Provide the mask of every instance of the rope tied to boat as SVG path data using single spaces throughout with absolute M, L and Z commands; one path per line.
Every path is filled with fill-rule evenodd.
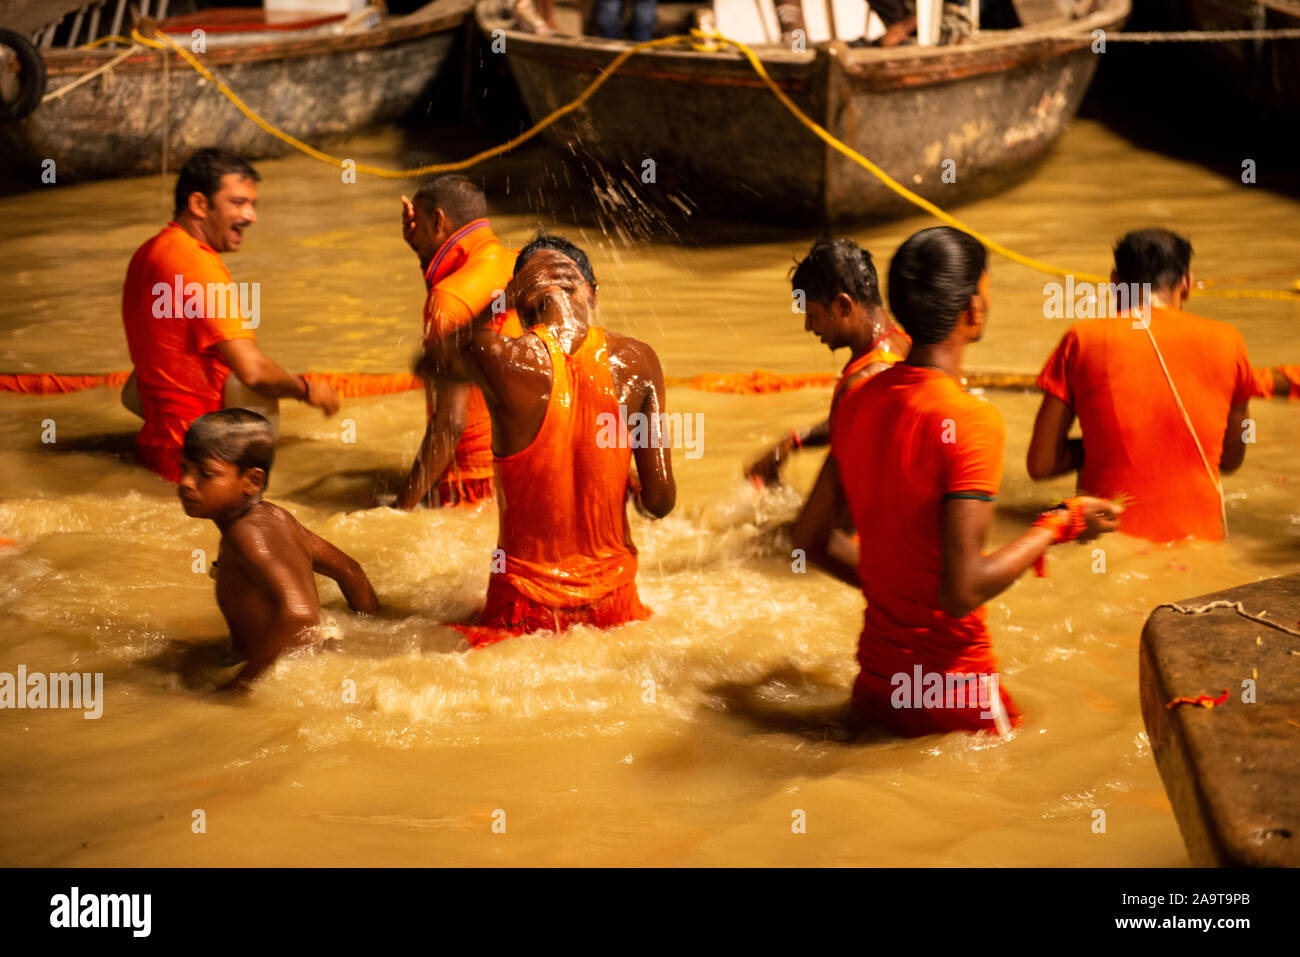
M 462 171 L 522 145 L 561 118 L 581 108 L 632 56 L 647 50 L 685 45 L 714 44 L 734 47 L 787 110 L 820 140 L 869 172 L 894 193 L 948 225 L 974 237 L 993 252 L 1039 273 L 1097 283 L 1109 282 L 1108 276 L 1058 267 L 1013 250 L 978 231 L 893 179 L 870 159 L 848 146 L 804 113 L 773 80 L 752 48 L 744 43 L 716 33 L 695 29 L 687 33 L 636 43 L 619 53 L 575 99 L 557 108 L 517 136 L 463 160 L 425 165 L 405 170 L 391 170 L 345 160 L 318 150 L 277 128 L 258 115 L 191 53 L 162 31 L 155 29 L 153 38 L 143 36 L 138 27 L 132 29 L 132 38 L 137 44 L 163 51 L 164 57 L 168 48 L 178 54 L 189 66 L 215 86 L 239 111 L 259 128 L 309 156 L 340 169 L 350 168 L 385 179 L 399 179 Z M 1225 298 L 1248 298 L 1300 302 L 1300 290 L 1199 289 L 1201 295 Z M 1081 41 L 1087 36 L 1076 32 L 1069 37 Z
M 105 73 L 135 53 L 142 50 L 143 46 L 139 44 L 133 44 L 127 49 L 93 71 L 84 75 L 61 87 L 45 94 L 41 101 L 42 104 L 60 98 L 76 88 Z M 124 40 L 119 37 L 112 37 L 107 39 Z
M 1247 619 L 1296 637 L 1300 637 L 1300 631 L 1274 621 L 1265 618 L 1267 610 L 1257 614 L 1246 611 L 1242 602 L 1223 599 L 1214 601 L 1198 606 L 1183 605 L 1169 602 L 1158 605 L 1153 611 L 1162 608 L 1168 608 L 1178 613 L 1188 615 L 1198 615 L 1219 609 L 1228 609 Z

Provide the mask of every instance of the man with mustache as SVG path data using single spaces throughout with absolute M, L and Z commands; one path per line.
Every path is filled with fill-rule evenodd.
M 665 408 L 665 386 L 659 360 L 648 344 L 593 325 L 596 293 L 584 252 L 557 237 L 544 235 L 521 250 L 506 297 L 528 332 L 513 339 L 496 330 L 488 310 L 466 331 L 428 344 L 421 368 L 475 384 L 481 391 L 491 417 L 498 497 L 499 535 L 485 607 L 476 625 L 456 625 L 476 647 L 534 631 L 562 631 L 577 624 L 606 628 L 649 617 L 636 588 L 637 556 L 625 514 L 628 498 L 647 516 L 665 517 L 676 503 L 669 448 L 657 428 L 649 441 L 605 441 L 603 424 L 638 412 L 658 423 Z M 639 484 L 629 473 L 634 456 Z
M 173 221 L 134 253 L 123 289 L 123 323 L 135 372 L 123 391 L 123 403 L 146 420 L 137 439 L 137 460 L 173 483 L 180 480 L 182 444 L 189 425 L 200 416 L 230 405 L 245 405 L 272 413 L 277 398 L 294 397 L 333 416 L 340 404 L 333 388 L 327 383 L 289 374 L 257 347 L 244 303 L 234 304 L 228 293 L 234 283 L 219 254 L 240 249 L 246 228 L 255 222 L 258 173 L 238 155 L 216 147 L 198 150 L 183 166 L 177 180 Z

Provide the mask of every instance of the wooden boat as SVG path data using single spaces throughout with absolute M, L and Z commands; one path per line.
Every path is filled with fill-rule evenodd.
M 1251 39 L 1200 45 L 1191 54 L 1204 57 L 1215 71 L 1225 75 L 1240 92 L 1247 107 L 1256 111 L 1260 118 L 1281 119 L 1284 115 L 1293 123 L 1300 115 L 1300 41 L 1288 40 L 1270 42 Z M 1183 13 L 1191 30 L 1263 30 L 1300 28 L 1300 0 L 1183 0 Z
M 366 126 L 392 120 L 430 102 L 430 91 L 448 65 L 455 41 L 467 20 L 472 0 L 434 0 L 403 16 L 388 16 L 373 8 L 363 17 L 314 17 L 285 22 L 248 22 L 249 15 L 261 18 L 262 10 L 207 11 L 159 21 L 159 28 L 189 50 L 196 29 L 203 29 L 206 49 L 198 58 L 256 112 L 274 126 L 310 144 L 348 136 Z M 196 148 L 218 144 L 251 158 L 284 154 L 290 147 L 258 128 L 173 52 L 140 49 L 108 71 L 58 97 L 49 96 L 123 53 L 117 46 L 63 48 L 40 45 L 47 77 L 45 99 L 27 118 L 0 126 L 0 146 L 28 170 L 54 159 L 59 181 L 159 172 L 166 138 L 167 167 L 176 168 Z
M 895 180 L 943 206 L 991 193 L 1031 171 L 1073 119 L 1100 59 L 1092 50 L 1093 30 L 1119 31 L 1130 11 L 1129 0 L 1101 0 L 1095 12 L 1071 21 L 1056 15 L 1029 28 L 982 30 L 961 45 L 850 48 L 830 43 L 801 53 L 778 46 L 754 47 L 780 88 L 817 123 L 882 167 Z M 580 166 L 603 171 L 621 170 L 648 201 L 677 192 L 704 212 L 778 222 L 826 223 L 897 215 L 914 208 L 796 121 L 738 53 L 667 49 L 636 54 L 579 110 L 551 126 L 546 134 Z M 534 120 L 573 99 L 625 48 L 627 43 L 590 37 L 542 36 L 516 31 L 497 0 L 479 0 L 475 17 L 484 36 L 504 38 L 504 56 Z M 654 185 L 643 183 L 646 159 L 654 160 Z

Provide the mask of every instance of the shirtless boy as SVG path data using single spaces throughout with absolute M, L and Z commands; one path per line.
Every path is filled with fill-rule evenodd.
M 215 568 L 217 602 L 229 628 L 233 649 L 246 662 L 227 687 L 243 691 L 287 649 L 312 644 L 312 630 L 320 621 L 320 607 L 313 572 L 336 580 L 353 612 L 375 614 L 379 609 L 377 597 L 361 567 L 351 558 L 298 523 L 285 509 L 261 500 L 274 454 L 274 432 L 266 418 L 244 409 L 226 409 L 201 416 L 190 425 L 183 443 L 179 495 L 187 516 L 212 519 L 223 534 Z

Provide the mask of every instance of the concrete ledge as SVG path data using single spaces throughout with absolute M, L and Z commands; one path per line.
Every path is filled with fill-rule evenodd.
M 1140 697 L 1143 717 L 1159 770 L 1193 864 L 1200 866 L 1300 866 L 1300 638 L 1251 620 L 1226 607 L 1188 615 L 1163 606 L 1152 613 L 1144 627 L 1140 649 Z M 1195 608 L 1220 600 L 1241 602 L 1247 612 L 1300 631 L 1300 574 L 1261 581 L 1176 603 Z M 1226 703 L 1213 709 L 1185 704 L 1169 711 L 1165 705 L 1178 696 L 1219 695 L 1224 688 L 1230 693 Z M 1255 703 L 1243 703 L 1244 680 L 1255 677 Z

